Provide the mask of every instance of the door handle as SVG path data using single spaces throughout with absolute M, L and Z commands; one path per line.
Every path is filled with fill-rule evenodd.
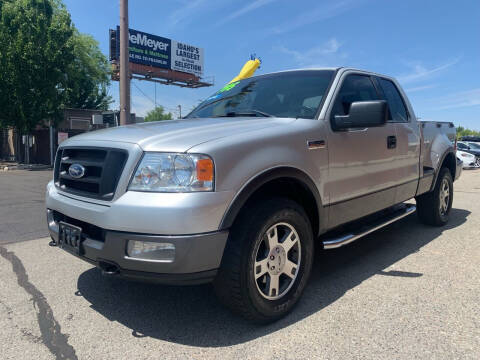
M 387 139 L 387 147 L 388 149 L 392 149 L 396 148 L 397 142 L 396 136 L 388 136 Z

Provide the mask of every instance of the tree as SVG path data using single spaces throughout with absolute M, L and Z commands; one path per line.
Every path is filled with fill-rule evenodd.
M 457 138 L 459 139 L 464 136 L 475 136 L 480 137 L 480 132 L 462 127 L 463 126 L 459 126 L 456 128 L 457 132 Z
M 100 50 L 97 41 L 89 35 L 81 34 L 75 28 L 72 39 L 74 59 L 68 66 L 66 73 L 67 75 L 65 93 L 65 106 L 75 108 L 97 109 L 108 110 L 109 105 L 112 101 L 112 97 L 108 95 L 107 90 L 110 83 L 110 66 L 106 57 Z
M 91 36 L 80 34 L 71 23 L 70 15 L 60 0 L 0 0 L 0 127 L 15 126 L 21 133 L 28 133 L 46 120 L 52 120 L 56 123 L 62 119 L 62 110 L 67 107 L 82 108 L 107 109 L 111 99 L 107 93 L 110 71 L 106 57 L 100 51 L 97 43 Z
M 145 118 L 145 122 L 158 121 L 167 120 L 171 120 L 173 117 L 171 113 L 164 113 L 164 109 L 162 106 L 158 106 L 152 110 L 148 112 Z
M 65 76 L 67 65 L 73 61 L 72 35 L 73 31 L 70 17 L 64 6 L 50 0 L 2 0 L 0 4 L 1 77 L 0 82 L 0 124 L 4 126 L 8 125 L 15 126 L 22 132 L 26 133 L 31 131 L 36 125 L 47 119 L 59 120 L 61 116 L 61 109 L 63 102 L 62 90 L 65 85 Z

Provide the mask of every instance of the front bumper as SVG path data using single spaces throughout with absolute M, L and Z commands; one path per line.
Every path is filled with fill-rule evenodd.
M 50 235 L 54 241 L 58 242 L 59 226 L 59 220 L 89 229 L 90 234 L 84 234 L 80 247 L 80 258 L 99 267 L 106 274 L 141 280 L 148 280 L 161 283 L 182 285 L 204 283 L 213 280 L 219 267 L 228 235 L 228 231 L 220 231 L 191 235 L 176 235 L 166 236 L 104 230 L 47 208 L 47 219 Z M 127 244 L 129 240 L 157 242 L 167 242 L 175 245 L 175 257 L 173 261 L 167 262 L 132 258 L 127 255 Z
M 176 235 L 205 233 L 218 231 L 223 217 L 235 194 L 233 191 L 180 193 L 159 193 L 127 191 L 111 202 L 102 202 L 87 198 L 83 198 L 59 191 L 52 181 L 47 184 L 46 195 L 46 208 L 57 211 L 68 216 L 105 229 L 125 232 Z

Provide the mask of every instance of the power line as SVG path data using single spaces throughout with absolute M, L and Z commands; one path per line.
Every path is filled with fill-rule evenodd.
M 156 107 L 157 105 L 156 101 L 151 98 L 142 91 L 140 87 L 138 87 L 136 83 L 132 81 L 131 83 L 133 84 L 138 91 Z M 162 105 L 162 108 L 167 111 L 170 112 L 174 113 L 178 112 L 178 108 L 168 107 Z
M 150 101 L 155 105 L 156 104 L 154 100 L 153 100 L 142 91 L 135 83 L 136 82 L 132 82 L 132 84 L 136 87 L 139 92 L 143 94 L 143 96 L 149 100 Z
M 153 104 L 156 105 L 156 103 L 152 98 L 147 95 L 133 82 L 132 82 L 139 92 Z M 177 111 L 178 110 L 177 108 L 169 107 L 168 107 L 161 105 L 165 110 L 173 111 Z

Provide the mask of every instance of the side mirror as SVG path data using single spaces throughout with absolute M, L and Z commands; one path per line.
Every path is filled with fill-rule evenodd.
M 386 123 L 388 114 L 387 102 L 384 100 L 377 100 L 373 101 L 367 101 L 353 102 L 350 107 L 349 115 L 334 115 L 333 123 L 335 130 L 343 130 L 351 128 L 361 128 L 376 127 L 384 125 Z

